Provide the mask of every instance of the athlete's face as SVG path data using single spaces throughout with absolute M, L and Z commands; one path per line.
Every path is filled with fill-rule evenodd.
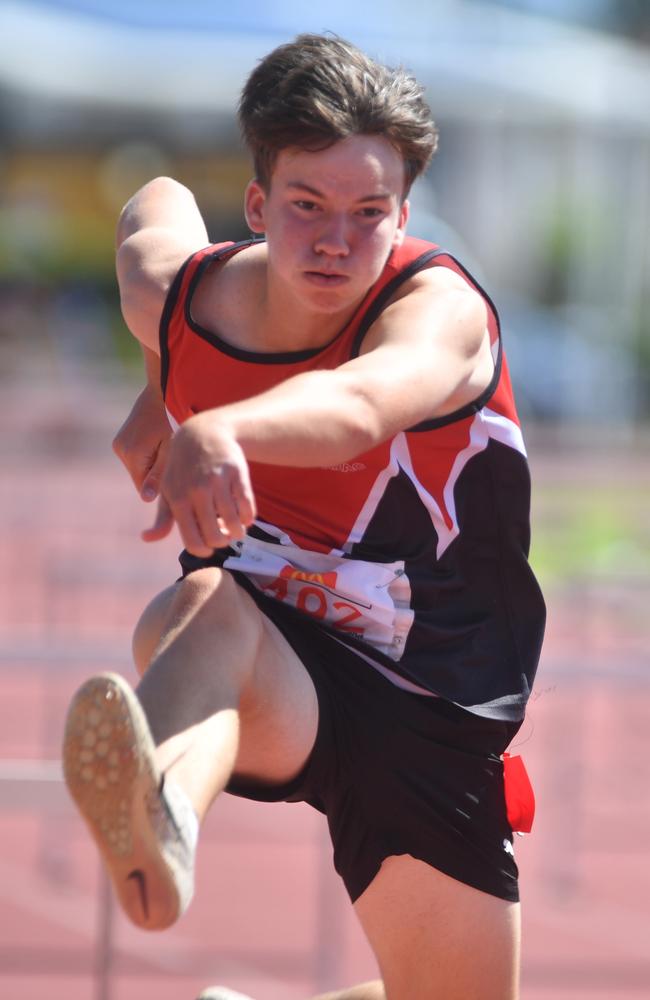
M 249 225 L 254 232 L 265 233 L 268 246 L 269 283 L 300 301 L 301 305 L 314 312 L 340 313 L 354 306 L 379 277 L 392 249 L 403 241 L 409 203 L 403 201 L 404 165 L 401 156 L 382 136 L 356 135 L 340 141 L 326 149 L 314 152 L 291 148 L 281 151 L 274 167 L 269 189 L 265 190 L 256 180 L 250 183 L 246 195 L 246 212 Z

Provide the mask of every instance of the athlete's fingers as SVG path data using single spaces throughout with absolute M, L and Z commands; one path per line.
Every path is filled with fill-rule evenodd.
M 233 500 L 236 505 L 238 514 L 238 519 L 244 528 L 249 527 L 254 521 L 257 515 L 256 504 L 249 473 L 248 465 L 246 464 L 238 469 L 239 475 L 232 485 L 231 492 Z
M 214 502 L 213 491 L 208 487 L 195 491 L 192 495 L 192 503 L 193 511 L 198 530 L 205 544 L 210 546 L 210 551 L 216 548 L 227 546 L 230 542 L 231 538 L 225 524 L 221 518 Z
M 215 547 L 207 542 L 197 522 L 195 504 L 194 500 L 182 500 L 184 501 L 172 504 L 172 514 L 176 523 L 184 545 L 188 552 L 199 557 L 210 557 Z
M 116 434 L 112 444 L 114 452 L 126 469 L 137 491 L 143 499 L 154 499 L 149 493 L 143 493 L 147 478 L 159 462 L 163 461 L 172 431 L 159 395 L 151 386 L 147 385 L 138 396 L 129 414 Z M 160 477 L 156 471 L 153 483 L 157 494 L 160 487 Z
M 144 501 L 149 502 L 153 500 L 159 495 L 162 478 L 165 469 L 170 442 L 170 438 L 165 438 L 160 444 L 155 455 L 154 461 L 146 473 L 140 492 L 141 497 Z
M 164 496 L 161 494 L 158 499 L 158 506 L 154 523 L 149 529 L 144 529 L 141 533 L 141 538 L 147 542 L 157 541 L 167 536 L 171 531 L 174 521 L 171 509 Z
M 217 512 L 220 524 L 227 540 L 226 544 L 234 539 L 238 540 L 244 537 L 246 529 L 240 516 L 238 505 L 233 494 L 233 489 L 237 481 L 236 476 L 225 474 L 216 475 L 213 481 L 213 501 L 214 508 Z

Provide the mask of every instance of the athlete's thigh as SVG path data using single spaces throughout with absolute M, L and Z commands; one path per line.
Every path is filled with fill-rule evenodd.
M 319 717 L 318 697 L 312 678 L 299 656 L 277 626 L 264 614 L 246 592 L 242 590 L 242 599 L 250 603 L 252 613 L 259 616 L 264 636 L 258 648 L 250 697 L 243 700 L 240 709 L 240 743 L 234 773 L 235 777 L 276 784 L 285 783 L 299 774 L 308 759 L 316 739 Z
M 159 701 L 163 694 L 168 704 L 183 702 L 185 728 L 201 722 L 221 708 L 237 707 L 239 718 L 239 745 L 234 774 L 269 783 L 283 783 L 299 773 L 311 752 L 318 726 L 318 702 L 314 685 L 305 667 L 286 638 L 228 572 L 210 566 L 192 573 L 154 598 L 141 617 L 134 638 L 134 652 L 139 673 L 148 675 L 138 691 L 157 689 L 149 701 Z
M 355 903 L 355 908 L 379 964 L 386 989 L 387 1000 L 516 1000 L 518 995 L 520 929 L 520 904 L 505 901 L 454 880 L 428 865 L 407 855 L 387 858 L 373 881 Z

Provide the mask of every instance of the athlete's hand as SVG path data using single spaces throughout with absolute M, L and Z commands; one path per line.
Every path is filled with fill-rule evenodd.
M 173 436 L 161 485 L 157 516 L 154 525 L 141 535 L 145 541 L 156 541 L 168 535 L 173 523 L 177 523 L 185 548 L 194 555 L 204 557 L 211 555 L 214 549 L 226 546 L 244 537 L 247 528 L 254 520 L 256 512 L 247 461 L 242 450 L 228 429 L 220 424 L 214 413 L 208 412 L 196 415 L 185 422 Z
M 158 496 L 172 434 L 172 429 L 168 421 L 163 403 L 159 392 L 148 384 L 138 396 L 129 415 L 119 430 L 113 442 L 113 450 L 128 471 L 136 489 L 143 500 L 150 502 Z

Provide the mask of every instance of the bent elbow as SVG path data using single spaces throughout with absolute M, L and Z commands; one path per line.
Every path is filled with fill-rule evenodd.
M 189 204 L 196 211 L 196 204 L 193 193 L 184 185 L 169 176 L 162 175 L 149 181 L 136 191 L 123 207 L 119 216 L 116 229 L 116 249 L 120 246 L 146 224 L 152 225 L 152 219 L 148 218 L 154 208 L 154 217 L 160 213 L 160 206 L 165 206 L 169 204 Z

